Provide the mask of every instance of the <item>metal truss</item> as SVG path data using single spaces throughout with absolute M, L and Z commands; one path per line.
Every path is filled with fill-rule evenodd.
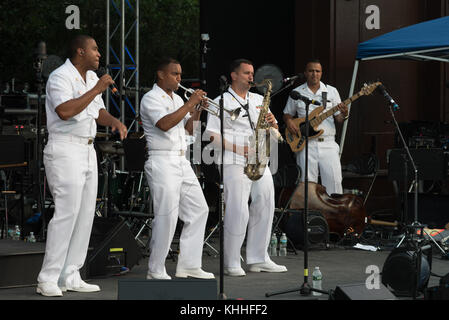
M 115 98 L 108 89 L 106 96 L 105 102 L 107 110 L 115 113 L 114 110 L 120 115 L 120 120 L 131 129 L 135 125 L 135 130 L 138 131 L 139 122 L 135 120 L 139 114 L 139 13 L 139 0 L 106 0 L 107 21 L 106 22 L 106 63 L 108 71 L 117 85 L 121 98 Z M 131 88 L 135 89 L 127 92 L 126 88 Z M 131 118 L 132 124 L 128 123 Z

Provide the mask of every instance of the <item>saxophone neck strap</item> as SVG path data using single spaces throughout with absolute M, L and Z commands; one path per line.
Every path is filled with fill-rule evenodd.
M 246 112 L 246 116 L 245 114 L 243 117 L 247 116 L 252 130 L 254 132 L 255 130 L 253 122 L 252 122 L 249 110 L 249 93 L 247 93 L 247 103 L 244 105 L 240 102 L 238 98 L 231 92 L 230 93 L 229 88 L 227 92 L 227 93 L 231 94 L 234 98 L 241 106 Z

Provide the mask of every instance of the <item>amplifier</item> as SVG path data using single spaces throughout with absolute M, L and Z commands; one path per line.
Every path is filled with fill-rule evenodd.
M 423 180 L 442 180 L 449 176 L 448 155 L 442 148 L 430 148 L 428 149 L 409 149 L 418 171 L 418 179 Z M 397 180 L 401 181 L 404 180 L 405 170 L 404 163 L 407 161 L 408 180 L 414 180 L 414 173 L 412 165 L 408 156 L 404 149 L 391 149 L 387 150 L 388 176 L 390 180 Z
M 25 162 L 25 146 L 24 137 L 20 135 L 0 135 L 0 150 L 4 150 L 0 154 L 0 165 L 7 165 L 20 164 Z

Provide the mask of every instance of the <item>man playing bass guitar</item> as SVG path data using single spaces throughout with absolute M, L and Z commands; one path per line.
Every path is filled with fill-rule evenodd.
M 338 122 L 343 122 L 348 115 L 348 108 L 345 104 L 341 102 L 340 96 L 336 88 L 321 82 L 322 72 L 322 67 L 319 60 L 311 60 L 306 65 L 304 74 L 307 82 L 294 89 L 301 95 L 310 99 L 321 101 L 324 93 L 327 101 L 323 101 L 324 111 L 336 106 L 338 110 L 332 117 L 328 117 L 321 122 L 319 126 L 315 129 L 319 131 L 323 130 L 321 134 L 315 132 L 317 137 L 313 138 L 309 138 L 308 151 L 308 179 L 312 182 L 318 182 L 318 176 L 321 175 L 321 184 L 326 187 L 327 194 L 337 193 L 341 195 L 343 191 L 341 167 L 339 155 L 339 146 L 335 140 L 335 134 L 336 132 L 334 119 Z M 300 100 L 295 100 L 289 97 L 284 110 L 284 122 L 286 123 L 288 134 L 294 137 L 301 137 L 301 130 L 293 117 L 304 118 L 306 114 L 306 106 L 304 102 Z M 296 154 L 296 161 L 304 173 L 305 155 L 303 144 Z M 311 104 L 309 106 L 309 116 L 318 106 Z M 305 177 L 303 173 L 301 178 L 303 182 Z M 292 150 L 296 151 L 293 146 Z M 309 129 L 309 137 L 311 136 Z

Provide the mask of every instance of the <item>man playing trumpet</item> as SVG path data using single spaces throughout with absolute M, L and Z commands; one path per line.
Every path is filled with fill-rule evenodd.
M 171 279 L 165 268 L 165 262 L 174 234 L 178 217 L 185 223 L 180 238 L 180 251 L 175 276 L 182 278 L 189 277 L 207 279 L 215 278 L 213 274 L 206 272 L 201 269 L 202 264 L 201 260 L 206 223 L 209 209 L 198 181 L 185 154 L 187 147 L 185 130 L 192 134 L 194 121 L 200 118 L 201 108 L 195 108 L 199 103 L 206 107 L 207 102 L 206 93 L 200 89 L 193 92 L 186 103 L 175 93 L 181 80 L 182 69 L 179 62 L 170 58 L 164 58 L 159 64 L 156 71 L 156 83 L 153 87 L 142 99 L 140 109 L 142 121 L 149 152 L 149 157 L 145 164 L 145 171 L 151 192 L 154 209 L 154 216 L 147 279 Z

